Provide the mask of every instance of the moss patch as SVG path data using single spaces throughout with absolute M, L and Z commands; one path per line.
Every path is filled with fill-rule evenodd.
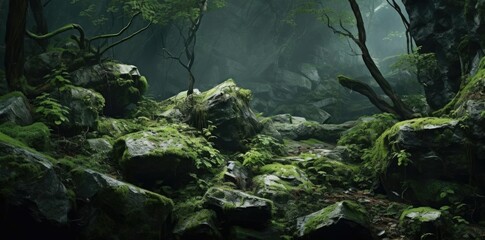
M 18 140 L 28 146 L 40 151 L 49 149 L 50 141 L 50 130 L 45 124 L 41 123 L 35 123 L 31 125 L 27 126 L 19 126 L 13 123 L 5 123 L 0 125 L 0 132 L 1 132 L 9 136 Z

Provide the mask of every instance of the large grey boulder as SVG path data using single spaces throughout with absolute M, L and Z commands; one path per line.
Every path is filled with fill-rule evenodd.
M 127 180 L 133 183 L 140 184 L 147 187 L 152 187 L 158 183 L 175 186 L 181 184 L 190 179 L 189 174 L 198 171 L 206 172 L 221 165 L 222 163 L 222 158 L 217 150 L 212 148 L 211 144 L 194 129 L 184 124 L 169 124 L 158 127 L 150 128 L 142 131 L 129 134 L 122 137 L 115 142 L 113 151 L 115 159 L 120 165 Z
M 219 217 L 225 221 L 228 225 L 236 225 L 254 228 L 264 228 L 271 221 L 273 204 L 270 200 L 251 195 L 238 190 L 234 190 L 226 188 L 216 187 L 212 187 L 204 194 L 204 206 L 209 208 L 215 210 Z
M 64 124 L 66 128 L 75 129 L 93 129 L 96 127 L 96 123 L 100 113 L 102 113 L 105 104 L 105 100 L 102 95 L 93 90 L 80 87 L 75 87 L 73 86 L 54 94 L 59 99 L 61 104 L 69 108 L 69 113 L 68 117 L 69 121 Z
M 72 179 L 79 209 L 78 210 L 83 219 L 81 230 L 81 235 L 83 239 L 118 239 L 122 240 L 137 239 L 157 240 L 169 236 L 167 231 L 173 207 L 173 202 L 169 199 L 160 195 L 114 179 L 106 175 L 87 169 L 77 169 L 72 172 Z
M 33 123 L 32 115 L 31 114 L 29 104 L 26 98 L 22 93 L 18 92 L 14 92 L 0 97 L 0 123 L 11 122 L 15 123 L 19 125 L 29 125 Z
M 179 220 L 174 228 L 174 235 L 177 236 L 177 239 L 186 240 L 196 239 L 201 240 L 223 240 L 222 236 L 218 229 L 217 224 L 217 217 L 215 212 L 207 209 L 202 210 L 197 212 L 184 218 Z
M 30 215 L 30 219 L 23 219 L 28 227 L 28 221 L 41 222 L 47 222 L 59 225 L 64 225 L 68 223 L 68 214 L 71 208 L 69 195 L 65 187 L 57 175 L 48 157 L 26 147 L 0 132 L 0 201 L 6 204 L 7 208 L 14 207 L 26 210 Z M 18 216 L 11 216 L 16 213 L 0 210 L 2 217 L 17 219 Z
M 99 64 L 81 68 L 71 73 L 72 82 L 74 85 L 93 89 L 102 94 L 106 101 L 105 113 L 117 116 L 122 115 L 129 106 L 138 102 L 141 98 L 147 87 L 147 79 L 141 75 L 136 66 L 110 62 L 106 62 Z
M 251 97 L 251 91 L 238 87 L 232 79 L 230 79 L 205 92 L 194 91 L 193 96 L 188 97 L 185 91 L 161 103 L 166 107 L 161 107 L 166 111 L 161 115 L 166 115 L 173 121 L 179 121 L 179 119 L 183 119 L 192 126 L 201 129 L 210 125 L 215 127 L 211 132 L 216 138 L 213 140 L 218 148 L 230 150 L 240 150 L 246 148 L 243 140 L 253 137 L 260 131 L 262 127 L 249 105 Z M 175 118 L 173 113 L 177 113 Z
M 297 219 L 297 235 L 298 239 L 342 239 L 365 240 L 372 240 L 374 239 L 369 228 L 368 214 L 363 207 L 356 203 L 351 201 L 342 201 L 329 206 L 319 211 Z

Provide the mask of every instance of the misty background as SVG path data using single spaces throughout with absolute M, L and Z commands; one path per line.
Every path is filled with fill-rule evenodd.
M 231 77 L 242 87 L 253 90 L 253 108 L 265 115 L 288 113 L 321 122 L 341 122 L 354 119 L 364 114 L 370 114 L 379 112 L 366 98 L 357 93 L 345 89 L 338 84 L 335 76 L 342 74 L 375 85 L 358 55 L 359 50 L 345 38 L 335 34 L 321 21 L 311 14 L 298 14 L 291 16 L 298 1 L 292 0 L 227 0 L 225 7 L 207 12 L 197 34 L 196 57 L 193 69 L 196 80 L 195 88 L 206 90 Z M 147 96 L 158 100 L 162 100 L 185 90 L 188 85 L 188 73 L 175 61 L 167 58 L 163 50 L 163 42 L 172 53 L 178 54 L 182 49 L 180 33 L 173 25 L 160 26 L 152 25 L 148 30 L 125 43 L 111 50 L 106 56 L 138 67 L 141 73 L 147 77 L 150 85 Z M 405 28 L 398 14 L 383 0 L 371 0 L 362 5 L 362 10 L 366 23 L 369 50 L 384 74 L 400 94 L 421 94 L 421 88 L 411 73 L 393 71 L 391 67 L 399 55 L 406 53 Z M 53 30 L 68 23 L 78 23 L 83 26 L 88 36 L 119 31 L 128 21 L 129 17 L 107 12 L 109 1 L 67 1 L 51 0 L 45 8 L 45 12 L 49 28 Z M 5 39 L 5 23 L 8 1 L 0 1 L 0 38 Z M 26 41 L 26 52 L 30 53 L 41 52 L 33 41 Z M 141 19 L 137 19 L 129 31 L 133 32 L 147 24 Z M 332 5 L 346 7 L 335 11 L 349 11 L 348 4 L 337 4 Z M 62 38 L 56 38 L 58 42 L 59 47 L 63 44 Z M 33 25 L 33 19 L 28 20 L 29 27 Z M 63 34 L 64 38 L 70 34 Z M 4 46 L 1 50 L 3 56 Z

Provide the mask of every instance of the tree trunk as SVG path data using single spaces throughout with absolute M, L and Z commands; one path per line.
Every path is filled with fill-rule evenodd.
M 28 0 L 9 0 L 9 9 L 8 13 L 5 43 L 6 48 L 5 57 L 5 67 L 7 83 L 10 91 L 20 90 L 22 89 L 22 85 L 24 62 L 24 40 L 26 24 L 26 17 L 28 5 Z
M 30 8 L 36 24 L 35 34 L 39 35 L 43 35 L 48 33 L 48 27 L 46 19 L 43 13 L 44 13 L 44 8 L 42 2 L 42 0 L 30 0 Z M 48 39 L 39 39 L 41 40 L 37 40 L 40 46 L 44 48 L 44 49 L 47 47 L 48 43 Z

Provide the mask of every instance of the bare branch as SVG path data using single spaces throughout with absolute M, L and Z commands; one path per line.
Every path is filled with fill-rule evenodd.
M 102 55 L 108 50 L 128 40 L 141 33 L 147 29 L 149 28 L 152 23 L 150 22 L 144 27 L 128 36 L 110 45 L 104 49 L 100 51 L 99 55 L 101 56 Z
M 140 12 L 138 12 L 132 16 L 130 20 L 125 27 L 122 28 L 118 33 L 108 34 L 99 35 L 92 38 L 88 39 L 88 43 L 89 42 L 100 39 L 107 38 L 113 38 L 119 36 L 125 32 L 131 25 L 135 17 L 142 13 Z

